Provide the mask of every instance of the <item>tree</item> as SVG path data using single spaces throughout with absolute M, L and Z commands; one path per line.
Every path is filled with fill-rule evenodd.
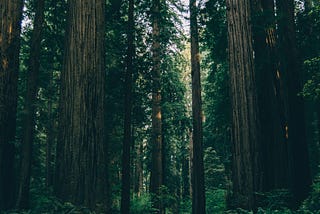
M 59 134 L 57 149 L 56 166 L 57 181 L 56 179 L 55 192 L 62 198 L 76 204 L 83 205 L 93 208 L 99 204 L 105 206 L 107 184 L 106 179 L 105 128 L 104 124 L 105 74 L 105 44 L 104 40 L 105 30 L 105 1 L 101 0 L 90 1 L 88 0 L 82 1 L 70 0 L 68 7 L 68 23 L 66 36 L 65 58 L 62 78 L 60 107 Z
M 34 138 L 36 101 L 37 93 L 39 72 L 40 66 L 40 55 L 42 35 L 42 27 L 44 20 L 44 0 L 39 0 L 36 4 L 36 13 L 34 21 L 34 27 L 31 40 L 29 62 L 28 77 L 27 86 L 27 90 L 25 98 L 25 111 L 23 133 L 22 145 L 21 158 L 21 164 L 19 185 L 17 201 L 17 207 L 25 209 L 29 207 L 29 191 L 31 171 L 32 155 L 32 150 Z
M 131 117 L 132 111 L 132 82 L 133 64 L 134 52 L 135 54 L 134 47 L 134 0 L 129 0 L 128 29 L 128 41 L 127 58 L 127 62 L 125 80 L 125 99 L 124 104 L 125 108 L 124 117 L 124 136 L 123 140 L 122 163 L 122 181 L 121 204 L 121 213 L 129 213 L 130 209 L 130 150 L 132 142 L 132 127 L 131 123 L 132 123 Z
M 0 190 L 0 210 L 5 210 L 13 207 L 14 203 L 15 181 L 14 177 L 15 141 L 16 122 L 17 100 L 17 90 L 19 67 L 20 35 L 23 1 L 21 0 L 4 0 L 0 2 L 0 60 L 1 64 L 0 69 Z
M 197 11 L 197 7 L 196 0 L 190 0 L 189 4 L 190 12 L 190 22 L 191 44 L 191 64 L 192 86 L 192 108 L 193 128 L 192 135 L 193 149 L 191 181 L 192 181 L 192 213 L 205 213 L 205 191 L 204 176 L 203 153 L 203 145 L 202 116 L 201 89 L 200 68 L 200 64 L 199 41 L 198 36 Z
M 256 204 L 255 193 L 259 191 L 261 187 L 261 183 L 262 175 L 260 165 L 260 135 L 257 100 L 256 87 L 256 76 L 254 67 L 253 54 L 252 33 L 250 21 L 251 16 L 250 1 L 246 0 L 242 1 L 238 0 L 233 1 L 227 0 L 227 7 L 228 33 L 229 59 L 229 64 L 231 84 L 233 127 L 233 133 L 232 137 L 233 145 L 233 174 L 232 178 L 233 184 L 233 202 L 239 207 L 250 209 L 255 208 Z
M 158 209 L 158 213 L 163 213 L 163 206 L 161 200 L 161 187 L 163 183 L 162 148 L 162 132 L 161 109 L 161 61 L 160 38 L 160 0 L 153 0 L 152 11 L 152 60 L 153 64 L 152 71 L 152 134 L 151 138 L 152 144 L 152 166 L 151 170 L 150 187 L 150 193 L 154 194 L 153 199 L 153 206 Z
M 302 91 L 302 72 L 297 45 L 295 28 L 294 5 L 294 0 L 285 0 L 283 1 L 277 1 L 277 6 L 280 15 L 279 26 L 279 35 L 281 62 L 281 67 L 283 75 L 285 79 L 287 110 L 288 123 L 286 128 L 288 140 L 289 160 L 290 185 L 296 205 L 301 201 L 306 198 L 309 192 L 311 181 L 308 156 L 308 149 L 306 139 L 304 108 L 304 102 L 302 97 L 297 94 Z
M 279 58 L 276 30 L 276 23 L 274 7 L 274 0 L 258 0 L 253 2 L 253 12 L 252 16 L 253 22 L 253 32 L 255 59 L 254 58 L 257 83 L 257 87 L 259 110 L 259 114 L 261 134 L 261 144 L 263 152 L 262 170 L 264 171 L 263 186 L 263 191 L 269 191 L 276 188 L 288 188 L 288 147 L 285 128 L 287 123 L 287 119 L 285 113 L 284 81 L 280 72 L 279 65 Z

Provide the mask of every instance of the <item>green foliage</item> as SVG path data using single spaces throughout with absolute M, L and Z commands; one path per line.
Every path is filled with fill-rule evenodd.
M 257 195 L 260 202 L 261 200 L 261 204 L 260 206 L 268 210 L 278 210 L 287 209 L 292 201 L 292 194 L 286 189 L 276 189 L 271 191 L 263 193 L 257 193 Z
M 226 187 L 225 168 L 219 157 L 216 151 L 211 147 L 209 147 L 205 149 L 204 154 L 204 165 L 206 178 L 205 176 L 205 182 L 207 186 L 208 189 L 219 189 L 224 188 Z
M 299 210 L 300 211 L 302 211 L 299 213 L 319 213 L 320 211 L 320 175 L 318 175 L 315 179 L 313 184 L 312 186 L 312 190 L 309 197 L 304 201 Z
M 188 197 L 183 199 L 182 198 L 180 205 L 180 210 L 179 210 L 181 214 L 188 214 L 192 212 L 192 203 L 190 198 Z
M 225 211 L 226 207 L 226 200 L 225 202 L 226 194 L 226 190 L 222 189 L 217 189 L 215 190 L 207 190 L 206 193 L 206 212 L 209 213 L 222 213 Z
M 134 196 L 131 202 L 131 206 L 130 209 L 131 213 L 140 214 L 151 213 L 153 209 L 152 208 L 151 198 L 150 194 L 143 194 L 139 197 Z
M 307 60 L 304 62 L 305 68 L 309 77 L 310 77 L 306 82 L 304 85 L 302 93 L 303 96 L 307 99 L 315 101 L 320 101 L 320 57 L 319 57 L 308 60 Z
M 226 8 L 224 0 L 211 0 L 206 3 L 206 7 L 203 13 L 205 18 L 203 24 L 205 25 L 205 29 L 203 33 L 203 49 L 206 54 L 202 63 L 202 68 L 208 73 L 204 83 L 204 103 L 203 107 L 205 114 L 206 120 L 204 124 L 204 146 L 214 148 L 214 149 L 227 170 L 229 169 L 230 161 L 230 140 L 231 120 L 231 116 L 229 92 L 229 82 L 227 56 L 227 41 Z

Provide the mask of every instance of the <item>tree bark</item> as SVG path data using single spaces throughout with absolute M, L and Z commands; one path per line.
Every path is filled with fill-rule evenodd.
M 193 150 L 192 173 L 192 214 L 203 214 L 206 212 L 205 207 L 205 194 L 204 175 L 203 152 L 203 142 L 202 119 L 202 113 L 201 90 L 200 67 L 200 57 L 199 46 L 198 29 L 197 18 L 198 10 L 196 0 L 190 0 L 189 4 L 190 12 L 190 22 L 191 44 L 191 64 L 192 86 L 192 106 L 193 128 L 192 134 Z
M 255 67 L 257 75 L 257 82 L 260 124 L 261 124 L 261 143 L 263 154 L 262 169 L 264 173 L 263 180 L 263 191 L 269 191 L 273 189 L 288 188 L 288 150 L 285 135 L 285 128 L 287 119 L 285 115 L 283 89 L 283 83 L 282 76 L 279 72 L 279 60 L 276 39 L 274 1 L 272 0 L 257 0 L 253 2 L 253 16 L 255 25 L 254 26 L 253 31 L 255 58 Z
M 161 108 L 161 69 L 160 30 L 160 0 L 153 0 L 152 11 L 152 37 L 153 41 L 152 46 L 152 60 L 153 64 L 152 77 L 152 137 L 152 165 L 150 182 L 150 191 L 153 195 L 153 206 L 158 210 L 157 213 L 162 214 L 163 212 L 163 205 L 161 199 L 161 187 L 163 184 L 163 169 L 162 162 L 163 164 L 162 156 L 162 131 Z
M 302 89 L 302 75 L 301 62 L 299 57 L 296 39 L 294 9 L 294 0 L 284 0 L 282 1 L 277 1 L 277 5 L 279 17 L 279 40 L 281 57 L 281 68 L 285 78 L 285 82 L 287 101 L 287 111 L 288 123 L 286 127 L 287 132 L 289 156 L 290 185 L 296 205 L 308 196 L 311 180 L 309 165 L 308 148 L 306 138 L 305 124 L 304 107 L 304 102 L 302 97 L 297 95 Z
M 122 181 L 121 204 L 121 214 L 129 214 L 130 208 L 130 155 L 131 157 L 130 150 L 132 142 L 132 127 L 131 123 L 132 107 L 132 83 L 133 65 L 134 51 L 135 53 L 134 46 L 134 0 L 129 0 L 129 5 L 128 18 L 129 16 L 128 25 L 128 41 L 127 60 L 127 64 L 125 80 L 125 97 L 124 128 L 123 150 L 122 157 Z
M 260 145 L 260 129 L 256 85 L 256 76 L 254 66 L 251 21 L 251 9 L 249 0 L 227 0 L 228 41 L 229 51 L 229 64 L 231 84 L 232 110 L 233 108 L 233 134 L 232 138 L 233 144 L 233 191 L 234 203 L 239 202 L 234 206 L 249 209 L 254 209 L 256 205 L 256 198 L 255 193 L 261 190 L 262 181 Z
M 58 180 L 56 181 L 55 188 L 56 193 L 63 199 L 78 205 L 83 205 L 91 208 L 95 208 L 101 212 L 106 212 L 106 206 L 108 205 L 107 190 L 106 150 L 104 117 L 105 105 L 104 101 L 105 97 L 105 1 L 101 0 L 70 0 L 68 7 L 68 22 L 66 36 L 65 59 L 62 77 L 61 89 L 60 114 L 59 122 L 60 128 L 57 148 L 56 171 Z
M 19 66 L 20 36 L 23 2 L 22 0 L 1 0 L 0 3 L 0 211 L 14 207 L 15 180 L 14 171 L 14 164 L 15 148 L 14 144 L 15 140 L 16 124 L 17 98 L 17 90 Z
M 29 62 L 28 72 L 27 89 L 25 99 L 25 103 L 23 125 L 23 134 L 21 156 L 19 187 L 18 191 L 17 202 L 16 206 L 20 209 L 25 209 L 29 208 L 29 199 L 30 179 L 31 175 L 32 155 L 32 150 L 34 138 L 35 128 L 35 120 L 36 102 L 38 86 L 38 81 L 40 65 L 40 56 L 42 35 L 42 31 L 44 19 L 44 0 L 38 0 L 36 4 L 36 9 L 34 23 L 34 27 L 31 39 Z
M 136 148 L 136 152 L 135 169 L 135 179 L 134 190 L 137 196 L 140 197 L 142 192 L 143 186 L 143 159 L 142 161 L 143 153 L 143 145 L 140 143 L 139 143 Z

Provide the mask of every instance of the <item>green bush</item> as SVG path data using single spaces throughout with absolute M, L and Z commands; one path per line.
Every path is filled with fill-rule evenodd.
M 313 184 L 312 186 L 312 190 L 309 197 L 303 202 L 299 210 L 299 213 L 314 213 L 319 214 L 320 212 L 320 173 L 315 179 Z
M 152 207 L 151 198 L 150 194 L 144 194 L 139 197 L 135 197 L 132 199 L 131 206 L 131 213 L 138 214 L 142 214 L 151 213 L 152 211 Z
M 206 193 L 206 212 L 209 213 L 224 213 L 224 212 L 226 208 L 226 200 L 225 202 L 226 196 L 226 190 L 222 189 L 216 189 L 214 190 L 207 190 Z
M 293 196 L 292 195 L 288 189 L 274 189 L 274 190 L 264 193 L 257 193 L 257 194 L 262 202 L 262 203 L 258 205 L 260 206 L 267 210 L 287 210 L 290 205 L 292 201 Z

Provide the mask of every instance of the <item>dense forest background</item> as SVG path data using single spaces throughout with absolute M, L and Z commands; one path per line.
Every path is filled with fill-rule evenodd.
M 144 1 L 120 0 L 0 0 L 0 213 L 195 213 L 320 213 L 320 2 L 316 0 L 193 0 L 188 1 L 160 0 Z

